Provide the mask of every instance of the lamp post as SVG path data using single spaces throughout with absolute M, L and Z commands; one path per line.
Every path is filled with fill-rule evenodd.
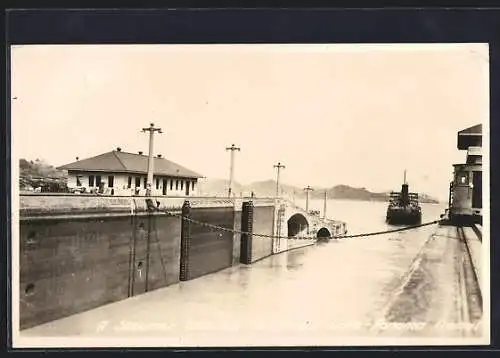
M 315 190 L 309 186 L 308 185 L 305 189 L 304 187 L 304 191 L 306 191 L 306 212 L 309 213 L 309 192 Z
M 151 191 L 153 179 L 153 169 L 154 171 L 153 162 L 153 148 L 154 134 L 155 132 L 162 133 L 162 132 L 161 128 L 155 128 L 154 123 L 150 123 L 150 127 L 141 129 L 143 133 L 149 132 L 149 153 L 148 164 L 147 183 L 147 187 L 146 196 L 151 196 Z
M 279 183 L 280 173 L 280 169 L 282 169 L 287 168 L 279 162 L 278 163 L 278 164 L 273 167 L 277 169 L 276 190 L 276 197 L 279 198 Z
M 240 148 L 235 146 L 236 145 L 232 144 L 231 147 L 227 147 L 225 151 L 229 150 L 231 151 L 230 156 L 230 176 L 229 181 L 228 196 L 231 197 L 233 188 L 234 172 L 234 152 L 236 151 L 240 151 Z
M 325 220 L 326 220 L 327 204 L 327 189 L 325 189 L 324 196 L 324 202 L 323 215 Z

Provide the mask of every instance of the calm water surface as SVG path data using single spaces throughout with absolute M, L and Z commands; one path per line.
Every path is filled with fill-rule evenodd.
M 356 234 L 365 232 L 385 230 L 393 227 L 385 223 L 385 219 L 387 206 L 387 202 L 374 202 L 347 200 L 329 200 L 327 203 L 327 218 L 340 220 L 346 222 L 350 234 Z M 436 220 L 443 213 L 446 206 L 445 204 L 428 204 L 422 203 L 422 222 L 426 222 Z M 310 200 L 309 203 L 310 210 L 319 210 L 323 216 L 324 200 Z M 305 200 L 297 200 L 296 204 L 305 208 Z

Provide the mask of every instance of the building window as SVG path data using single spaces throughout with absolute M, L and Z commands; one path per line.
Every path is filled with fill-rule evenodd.
M 179 180 L 176 180 L 176 190 L 180 189 L 179 188 Z
M 143 188 L 146 189 L 147 189 L 147 179 L 148 178 L 144 177 L 143 184 Z
M 77 175 L 76 178 L 76 183 L 77 187 L 78 187 L 82 186 L 81 179 L 82 176 L 81 175 Z
M 457 174 L 457 184 L 466 185 L 468 185 L 469 181 L 469 173 L 467 172 L 461 172 Z
M 194 192 L 195 183 L 196 182 L 192 181 L 192 189 Z
M 89 187 L 94 187 L 94 179 L 95 179 L 94 175 L 89 175 Z
M 99 187 L 101 183 L 101 176 L 99 175 L 98 174 L 95 178 L 96 182 L 96 186 Z
M 173 181 L 171 178 L 170 183 L 170 190 L 173 190 Z
M 136 177 L 135 180 L 135 187 L 138 188 L 140 187 L 141 179 L 140 177 Z
M 185 181 L 181 180 L 181 190 L 183 190 L 183 186 L 184 182 Z
M 159 189 L 159 185 L 160 181 L 159 178 L 156 178 L 156 189 Z
M 114 184 L 114 176 L 108 176 L 108 187 L 113 188 Z
M 127 188 L 131 188 L 132 181 L 132 177 L 130 176 L 129 175 L 128 180 Z

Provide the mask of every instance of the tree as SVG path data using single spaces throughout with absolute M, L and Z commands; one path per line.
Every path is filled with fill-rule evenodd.
M 20 169 L 28 169 L 30 168 L 30 164 L 26 159 L 22 158 L 19 161 Z

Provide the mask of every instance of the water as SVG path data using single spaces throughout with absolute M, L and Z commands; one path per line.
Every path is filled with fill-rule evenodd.
M 336 337 L 367 336 L 373 333 L 370 327 L 383 315 L 387 305 L 417 255 L 435 228 L 431 225 L 413 230 L 362 238 L 337 240 L 272 256 L 248 266 L 241 265 L 193 280 L 174 285 L 24 331 L 25 336 L 136 337 L 161 337 L 161 345 L 326 345 L 333 344 Z M 328 217 L 345 221 L 350 234 L 390 229 L 385 220 L 386 203 L 340 200 L 329 200 L 328 205 Z M 422 204 L 423 222 L 436 220 L 444 209 L 444 205 Z M 310 200 L 310 209 L 323 210 L 323 200 Z
M 388 229 L 394 229 L 394 227 L 385 223 L 386 211 L 388 203 L 375 201 L 363 201 L 331 199 L 327 201 L 327 217 L 329 218 L 346 222 L 349 234 L 355 234 L 367 232 L 380 231 Z M 437 220 L 444 211 L 446 204 L 432 204 L 422 203 L 422 223 Z M 324 201 L 320 199 L 309 200 L 309 210 L 319 210 L 323 217 Z M 296 204 L 305 208 L 305 199 L 303 200 L 296 200 Z

